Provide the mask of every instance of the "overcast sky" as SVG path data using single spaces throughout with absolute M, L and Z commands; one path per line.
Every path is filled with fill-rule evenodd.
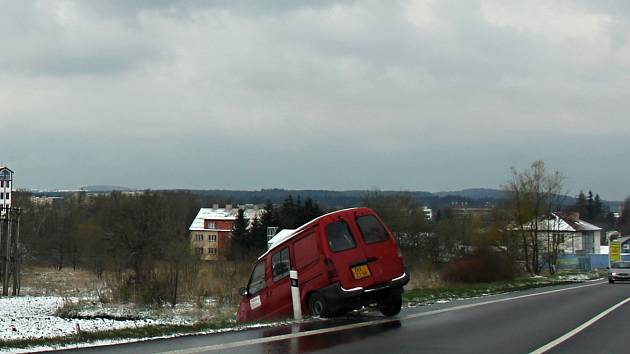
M 277 1 L 19 1 L 2 1 L 0 24 L 0 162 L 14 169 L 17 186 L 33 188 L 76 188 L 83 185 L 110 184 L 141 188 L 253 189 L 266 188 L 384 189 L 437 191 L 476 187 L 498 188 L 509 179 L 511 165 L 522 170 L 538 158 L 567 176 L 566 188 L 570 194 L 591 189 L 606 199 L 619 200 L 630 194 L 630 1 L 607 1 Z

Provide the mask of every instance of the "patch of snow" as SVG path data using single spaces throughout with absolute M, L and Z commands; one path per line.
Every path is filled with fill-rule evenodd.
M 189 333 L 174 333 L 168 335 L 152 337 L 122 339 L 100 340 L 90 342 L 61 345 L 43 346 L 37 346 L 26 348 L 0 348 L 0 353 L 24 353 L 43 352 L 55 350 L 62 350 L 80 348 L 105 346 L 110 345 L 140 342 L 152 340 L 173 338 L 192 335 Z M 277 321 L 279 322 L 265 323 L 260 323 L 240 325 L 219 329 L 195 332 L 194 335 L 204 335 L 240 331 L 250 329 L 267 328 L 290 324 L 296 321 Z
M 149 319 L 127 320 L 116 320 L 103 318 L 85 319 L 62 318 L 56 315 L 56 311 L 64 305 L 64 298 L 51 296 L 43 297 L 24 296 L 20 297 L 0 298 L 0 341 L 34 338 L 45 338 L 65 336 L 74 334 L 78 331 L 97 331 L 165 324 L 162 320 Z
M 575 274 L 558 276 L 558 280 L 564 280 L 579 281 L 583 281 L 588 280 L 591 278 L 586 274 L 581 273 L 579 274 Z

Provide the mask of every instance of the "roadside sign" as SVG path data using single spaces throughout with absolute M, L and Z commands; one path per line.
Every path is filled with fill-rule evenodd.
M 611 241 L 609 247 L 609 259 L 611 262 L 614 261 L 619 261 L 621 260 L 620 243 L 619 241 Z

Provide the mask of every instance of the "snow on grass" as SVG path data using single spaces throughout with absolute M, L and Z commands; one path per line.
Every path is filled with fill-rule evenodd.
M 59 337 L 75 334 L 79 331 L 98 331 L 164 324 L 165 321 L 147 318 L 131 320 L 117 320 L 106 318 L 81 319 L 73 318 L 62 318 L 55 313 L 64 305 L 64 298 L 53 296 L 37 297 L 25 296 L 23 297 L 0 298 L 0 341 L 24 339 Z
M 589 274 L 579 273 L 578 274 L 574 274 L 560 275 L 556 278 L 559 280 L 578 281 L 584 281 L 592 279 L 593 278 Z
M 15 298 L 0 298 L 0 353 L 25 353 L 110 345 L 184 336 L 193 334 L 198 335 L 221 333 L 252 329 L 274 327 L 297 322 L 290 320 L 243 324 L 237 324 L 232 321 L 227 321 L 228 325 L 212 329 L 186 330 L 187 325 L 193 325 L 196 321 L 191 320 L 188 312 L 194 305 L 186 304 L 178 310 L 173 309 L 173 313 L 163 314 L 163 318 L 148 318 L 129 320 L 115 320 L 110 317 L 136 316 L 138 312 L 131 306 L 124 306 L 116 313 L 102 312 L 103 308 L 111 309 L 112 305 L 105 306 L 96 312 L 92 309 L 85 309 L 71 316 L 105 316 L 109 318 L 67 318 L 59 316 L 59 309 L 66 308 L 74 302 L 80 308 L 84 308 L 85 300 L 71 299 L 53 296 L 43 297 L 24 296 Z M 81 341 L 70 340 L 59 344 L 36 344 L 25 347 L 2 347 L 2 341 L 33 339 L 51 339 L 76 335 L 80 328 L 81 333 L 107 331 L 129 328 L 139 328 L 149 326 L 174 324 L 183 326 L 162 334 L 149 337 L 122 337 L 118 338 Z M 149 311 L 143 315 L 153 316 L 157 313 Z

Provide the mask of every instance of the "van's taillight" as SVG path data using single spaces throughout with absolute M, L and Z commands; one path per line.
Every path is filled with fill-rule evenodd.
M 327 271 L 328 278 L 331 280 L 338 278 L 337 270 L 336 269 L 332 260 L 328 258 L 327 257 L 324 261 Z

